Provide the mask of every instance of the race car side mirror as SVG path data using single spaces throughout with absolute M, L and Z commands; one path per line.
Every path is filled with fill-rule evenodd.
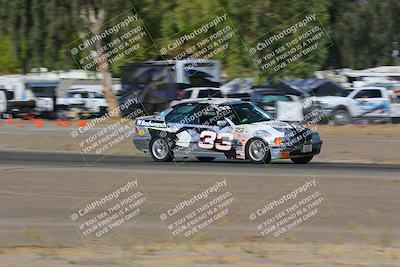
M 221 121 L 217 121 L 217 126 L 221 127 L 225 127 L 227 125 L 227 121 L 225 120 L 219 120 Z

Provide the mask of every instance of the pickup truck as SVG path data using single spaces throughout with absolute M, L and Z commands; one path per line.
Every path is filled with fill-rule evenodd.
M 312 97 L 314 101 L 319 102 L 325 116 L 332 120 L 336 125 L 343 125 L 351 123 L 354 119 L 358 119 L 360 118 L 368 120 L 386 120 L 398 121 L 400 117 L 400 101 L 396 94 L 389 90 L 383 87 L 361 87 L 353 90 L 346 96 L 332 96 Z
M 71 118 L 71 113 L 75 113 L 72 117 L 85 117 L 91 115 L 96 115 L 100 116 L 105 114 L 107 110 L 107 104 L 104 97 L 103 93 L 93 89 L 88 89 L 79 88 L 75 89 L 71 89 L 68 91 L 67 98 L 57 98 L 56 103 L 58 113 L 59 112 L 68 113 L 70 114 L 66 116 Z

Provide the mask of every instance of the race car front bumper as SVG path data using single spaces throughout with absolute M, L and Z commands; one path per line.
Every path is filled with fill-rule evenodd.
M 300 147 L 290 152 L 289 155 L 290 158 L 295 157 L 301 157 L 315 155 L 320 153 L 322 145 L 323 142 L 321 141 L 319 142 L 318 142 L 311 144 L 312 146 L 312 150 L 309 152 L 303 152 L 303 147 Z
M 288 159 L 298 157 L 303 157 L 315 155 L 319 154 L 321 150 L 322 145 L 323 141 L 317 141 L 319 142 L 307 143 L 305 144 L 300 146 L 294 147 L 272 147 L 271 150 L 271 158 L 272 160 L 279 159 Z M 311 150 L 309 150 L 305 152 L 304 150 L 304 146 L 308 146 L 311 145 Z

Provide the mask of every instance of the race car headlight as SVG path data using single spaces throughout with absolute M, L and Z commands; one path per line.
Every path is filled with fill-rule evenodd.
M 278 145 L 282 145 L 283 143 L 283 142 L 282 138 L 278 137 L 274 139 L 274 144 Z
M 319 132 L 313 131 L 311 135 L 312 136 L 312 140 L 315 141 L 320 141 L 320 137 L 318 133 Z

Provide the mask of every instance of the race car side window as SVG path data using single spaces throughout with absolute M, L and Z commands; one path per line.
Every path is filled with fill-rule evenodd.
M 198 105 L 198 109 L 197 111 L 199 115 L 200 113 L 199 120 L 199 124 L 207 126 L 210 125 L 216 126 L 217 124 L 217 120 L 222 120 L 223 118 L 224 117 L 220 118 L 219 119 L 218 114 L 216 109 L 210 105 Z
M 272 117 L 267 113 L 255 105 L 248 103 L 242 103 L 238 104 L 234 104 L 230 105 L 230 109 L 232 109 L 232 115 L 234 115 L 229 117 L 229 119 L 236 125 L 247 124 L 259 122 L 264 121 L 268 121 L 273 120 L 273 117 Z
M 190 124 L 198 124 L 198 119 L 194 114 L 196 109 L 196 105 L 191 103 L 189 104 L 184 104 L 175 106 L 172 111 L 167 114 L 165 118 L 167 122 L 173 123 Z

